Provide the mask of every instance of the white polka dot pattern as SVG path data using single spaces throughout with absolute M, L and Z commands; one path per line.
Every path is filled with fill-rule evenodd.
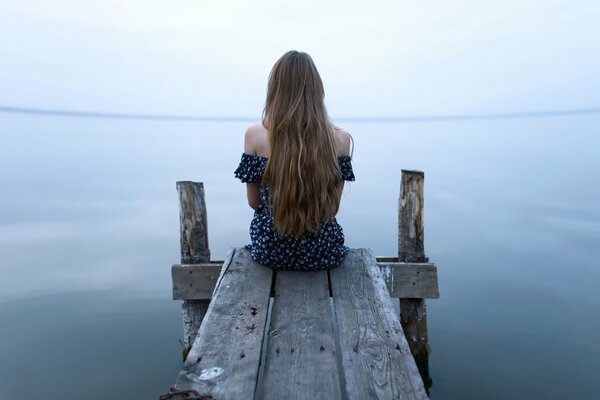
M 296 270 L 313 271 L 330 269 L 340 265 L 348 250 L 344 243 L 344 236 L 342 228 L 335 219 L 327 223 L 322 222 L 317 233 L 313 234 L 308 233 L 298 238 L 279 233 L 275 229 L 268 204 L 268 189 L 267 185 L 261 185 L 260 193 L 262 201 L 256 210 L 250 226 L 250 235 L 252 243 L 246 246 L 250 249 L 254 261 L 277 270 Z M 238 168 L 234 171 L 235 177 L 246 183 L 261 181 L 268 158 L 243 153 Z M 342 179 L 354 182 L 355 178 L 352 168 L 350 156 L 340 156 L 338 160 Z

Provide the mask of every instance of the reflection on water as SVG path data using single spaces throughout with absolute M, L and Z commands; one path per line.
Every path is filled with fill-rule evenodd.
M 179 261 L 176 180 L 205 181 L 211 253 L 221 259 L 229 247 L 247 243 L 250 215 L 243 186 L 232 177 L 242 150 L 243 125 L 231 124 L 72 120 L 3 116 L 0 120 L 0 226 L 0 397 L 89 398 L 154 398 L 168 389 L 180 366 L 181 322 L 177 303 L 170 300 L 170 265 Z M 600 138 L 593 133 L 600 124 L 597 116 L 546 120 L 495 121 L 439 124 L 360 124 L 343 126 L 355 137 L 354 167 L 358 180 L 347 187 L 339 217 L 350 247 L 372 247 L 377 255 L 395 255 L 400 168 L 425 170 L 426 254 L 438 265 L 441 299 L 428 301 L 432 398 L 546 398 L 593 398 L 600 388 L 594 373 L 600 368 L 600 329 L 597 261 L 600 257 L 600 164 L 597 160 Z
M 0 318 L 2 325 L 0 348 L 0 399 L 31 399 L 123 399 L 127 398 L 152 399 L 169 388 L 181 363 L 181 345 L 176 341 L 182 327 L 178 305 L 165 299 L 147 298 L 126 295 L 119 291 L 84 291 L 38 296 L 0 304 Z

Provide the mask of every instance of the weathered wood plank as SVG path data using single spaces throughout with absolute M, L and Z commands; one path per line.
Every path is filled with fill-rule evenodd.
M 439 298 L 439 293 L 437 273 L 437 267 L 432 263 L 414 263 L 380 262 L 378 261 L 377 264 L 381 270 L 382 276 L 387 286 L 390 297 L 397 298 L 430 298 L 435 299 Z
M 432 263 L 399 263 L 397 257 L 377 257 L 377 264 L 381 270 L 383 278 L 386 283 L 390 297 L 397 298 L 428 298 L 435 299 L 439 298 L 439 291 L 437 273 L 437 267 Z M 173 300 L 189 300 L 210 299 L 213 292 L 224 261 L 211 261 L 210 263 L 182 265 L 176 264 L 172 266 Z
M 173 300 L 191 300 L 210 299 L 213 292 L 223 264 L 213 263 L 203 263 L 201 264 L 176 264 L 171 267 L 173 290 Z
M 203 394 L 212 396 L 216 399 L 251 399 L 254 395 L 258 374 L 263 336 L 266 322 L 273 270 L 252 261 L 248 249 L 237 248 L 231 262 L 223 271 L 208 310 L 184 366 L 177 379 L 175 386 L 178 390 L 195 390 Z
M 330 271 L 331 285 L 335 313 L 340 339 L 340 348 L 348 399 L 427 399 L 423 384 L 394 309 L 375 259 L 370 250 L 362 249 L 351 249 L 345 259 L 343 265 Z
M 204 187 L 202 182 L 180 181 L 175 184 L 179 195 L 180 211 L 180 230 L 181 264 L 191 264 L 208 263 L 210 259 L 210 253 L 208 241 L 207 211 L 205 202 Z M 209 300 L 183 300 L 182 307 L 184 357 L 191 347 L 209 304 Z
M 328 277 L 326 271 L 316 272 L 278 271 L 276 275 L 274 302 L 272 310 L 265 367 L 265 372 L 261 398 L 278 400 L 280 399 L 333 400 L 341 398 L 341 389 L 337 367 L 332 315 L 330 306 Z
M 178 181 L 176 187 L 179 195 L 180 205 L 180 228 L 181 264 L 196 264 L 208 262 L 210 259 L 210 252 L 208 242 L 207 215 L 205 200 L 204 186 L 202 182 Z
M 402 176 L 399 203 L 399 221 L 398 248 L 399 262 L 428 262 L 424 248 L 424 172 L 418 171 L 402 170 Z M 428 358 L 431 350 L 428 341 L 427 313 L 425 300 L 421 298 L 400 298 L 400 309 L 401 323 L 407 338 L 414 358 L 422 372 L 428 385 L 429 381 L 427 372 L 428 368 Z
M 398 221 L 399 229 L 398 241 L 399 257 L 401 262 L 427 262 L 428 258 L 425 256 L 424 247 L 424 172 L 418 171 L 402 170 L 402 176 L 399 203 L 399 217 Z

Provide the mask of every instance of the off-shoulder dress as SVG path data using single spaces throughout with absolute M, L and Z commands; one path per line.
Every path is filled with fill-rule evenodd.
M 294 237 L 277 232 L 273 222 L 268 201 L 268 189 L 267 185 L 260 185 L 260 204 L 256 209 L 250 227 L 251 244 L 247 245 L 254 261 L 277 270 L 293 270 L 314 271 L 331 269 L 341 264 L 348 250 L 344 243 L 344 236 L 342 228 L 335 218 L 327 223 L 322 223 L 316 234 L 306 233 L 300 237 Z M 236 178 L 240 179 L 243 183 L 261 182 L 268 158 L 250 154 L 243 153 L 239 164 L 234 173 Z M 355 180 L 351 162 L 351 156 L 339 156 L 338 160 L 340 171 L 343 179 L 350 182 Z

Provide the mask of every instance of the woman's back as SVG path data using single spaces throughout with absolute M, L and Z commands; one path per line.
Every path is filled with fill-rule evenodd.
M 354 180 L 351 163 L 351 136 L 346 132 L 333 126 L 328 117 L 324 103 L 324 92 L 322 82 L 311 58 L 307 54 L 291 51 L 280 58 L 271 71 L 262 123 L 248 127 L 245 136 L 244 153 L 235 175 L 247 184 L 248 203 L 256 212 L 250 230 L 252 241 L 250 247 L 255 261 L 279 269 L 293 269 L 314 270 L 329 269 L 340 264 L 347 251 L 342 230 L 335 218 L 345 180 Z
M 257 185 L 259 198 L 250 227 L 251 244 L 247 246 L 251 251 L 252 258 L 257 262 L 274 269 L 285 270 L 324 270 L 333 268 L 340 265 L 348 249 L 344 244 L 344 237 L 343 230 L 334 216 L 329 222 L 322 222 L 315 233 L 307 233 L 296 237 L 280 233 L 276 230 L 269 202 L 269 189 L 267 185 L 260 185 L 263 177 L 268 158 L 244 153 L 234 175 L 249 186 Z M 349 155 L 338 157 L 340 173 L 343 180 L 351 181 L 355 180 Z
M 244 151 L 247 154 L 251 154 L 260 156 L 266 158 L 270 158 L 271 148 L 269 141 L 269 131 L 260 123 L 248 127 L 245 134 Z M 339 128 L 334 128 L 333 133 L 336 146 L 336 152 L 338 156 L 350 155 L 352 139 L 349 133 Z

